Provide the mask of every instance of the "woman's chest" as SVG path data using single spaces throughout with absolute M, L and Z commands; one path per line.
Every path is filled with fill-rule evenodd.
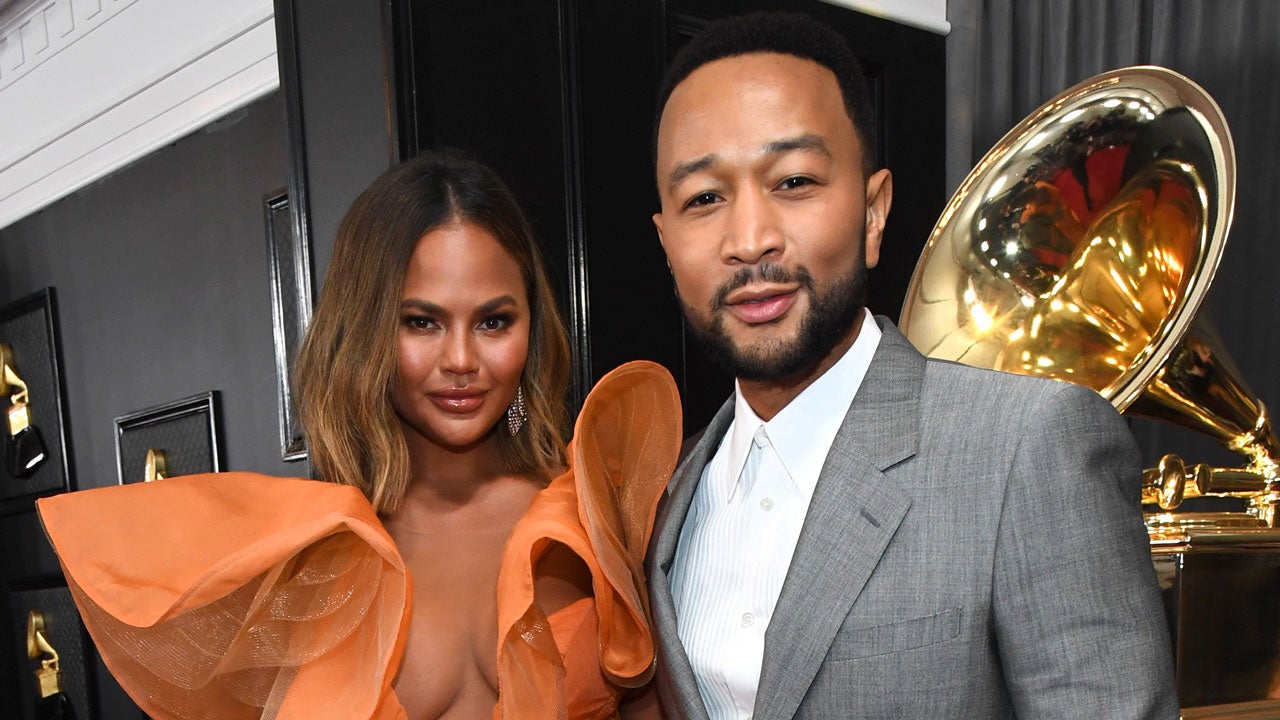
M 410 718 L 481 717 L 490 715 L 497 696 L 496 654 L 497 636 L 496 586 L 501 545 L 481 538 L 472 538 L 470 542 L 439 545 L 433 548 L 411 549 L 403 554 L 414 583 L 413 607 L 409 634 L 395 689 Z

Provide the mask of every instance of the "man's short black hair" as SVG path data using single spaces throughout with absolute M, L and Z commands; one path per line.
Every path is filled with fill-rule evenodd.
M 707 26 L 679 51 L 669 66 L 660 88 L 653 135 L 654 158 L 656 163 L 658 127 L 665 107 L 675 87 L 701 66 L 720 59 L 754 53 L 779 53 L 810 60 L 830 70 L 838 82 L 846 112 L 852 121 L 862 146 L 864 170 L 869 173 L 878 167 L 874 111 L 861 67 L 846 42 L 838 33 L 806 15 L 794 13 L 758 12 L 718 19 Z

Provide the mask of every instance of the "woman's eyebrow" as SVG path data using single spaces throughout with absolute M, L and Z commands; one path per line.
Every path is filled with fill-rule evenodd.
M 402 300 L 400 305 L 401 309 L 411 309 L 420 311 L 427 314 L 445 315 L 446 313 L 443 307 L 420 299 L 412 298 L 407 298 Z
M 479 307 L 478 314 L 487 314 L 507 305 L 517 306 L 515 298 L 510 295 L 502 295 L 486 302 Z

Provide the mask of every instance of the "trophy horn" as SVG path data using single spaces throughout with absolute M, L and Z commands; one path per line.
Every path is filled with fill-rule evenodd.
M 1165 68 L 1145 66 L 1105 72 L 1062 92 L 1019 123 L 986 154 L 957 190 L 932 232 L 912 275 L 900 320 L 902 331 L 923 353 L 972 365 L 1073 382 L 1096 390 L 1122 412 L 1159 419 L 1207 433 L 1250 459 L 1247 468 L 1186 467 L 1173 455 L 1145 474 L 1143 501 L 1173 510 L 1185 496 L 1216 495 L 1250 498 L 1249 521 L 1275 527 L 1280 446 L 1264 406 L 1246 386 L 1210 324 L 1197 314 L 1212 282 L 1227 239 L 1235 198 L 1235 159 L 1232 138 L 1220 108 L 1204 90 L 1184 76 Z

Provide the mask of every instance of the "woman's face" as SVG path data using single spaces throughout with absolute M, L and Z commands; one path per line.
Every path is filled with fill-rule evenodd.
M 527 357 L 531 319 L 528 294 L 517 262 L 489 231 L 471 222 L 455 220 L 429 231 L 419 240 L 407 268 L 400 308 L 397 378 L 393 391 L 394 404 L 407 436 L 413 433 L 437 446 L 455 451 L 468 449 L 487 438 L 514 400 Z

